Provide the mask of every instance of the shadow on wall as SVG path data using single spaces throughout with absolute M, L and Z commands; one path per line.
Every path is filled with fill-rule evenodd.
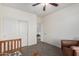
M 61 40 L 79 40 L 77 39 L 73 39 L 75 38 L 69 39 L 59 39 L 53 38 L 53 41 L 50 42 L 51 44 L 56 46 L 60 48 L 61 48 Z
M 61 48 L 61 39 L 59 39 L 53 38 L 52 44 L 56 46 Z

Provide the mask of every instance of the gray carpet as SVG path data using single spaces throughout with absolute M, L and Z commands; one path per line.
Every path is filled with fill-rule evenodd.
M 57 47 L 43 42 L 39 42 L 38 44 L 32 46 L 24 47 L 22 48 L 22 52 L 23 56 L 32 56 L 33 51 L 34 52 L 37 52 L 39 56 L 62 56 L 62 54 L 61 49 Z

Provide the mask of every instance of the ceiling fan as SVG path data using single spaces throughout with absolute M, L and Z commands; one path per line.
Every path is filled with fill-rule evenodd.
M 53 6 L 57 7 L 59 5 L 56 3 L 47 3 Z M 48 4 L 44 3 L 43 2 L 44 7 L 43 5 L 43 11 L 47 10 L 46 9 L 46 5 Z M 36 3 L 31 6 L 36 6 L 40 4 L 43 4 L 41 3 Z

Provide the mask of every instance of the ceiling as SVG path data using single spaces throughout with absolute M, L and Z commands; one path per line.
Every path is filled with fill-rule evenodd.
M 1 3 L 1 5 L 2 5 L 15 8 L 20 10 L 28 12 L 33 13 L 37 15 L 42 17 L 54 12 L 58 10 L 62 9 L 71 5 L 73 4 L 71 3 L 57 3 L 60 5 L 57 7 L 53 6 L 49 4 L 46 6 L 46 11 L 43 11 L 43 6 L 44 5 L 40 4 L 36 6 L 31 6 L 35 3 Z

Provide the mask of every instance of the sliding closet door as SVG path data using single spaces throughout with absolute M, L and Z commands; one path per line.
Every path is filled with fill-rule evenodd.
M 28 39 L 28 30 L 27 32 L 28 27 L 27 29 L 28 25 L 26 21 L 22 21 L 15 19 L 9 18 L 7 18 L 3 20 L 3 30 L 2 37 L 6 39 L 12 39 L 21 38 L 22 40 L 22 46 L 27 46 L 27 41 L 28 43 L 27 37 Z
M 3 19 L 3 28 L 2 26 L 3 31 L 2 34 L 3 38 L 8 39 L 13 39 L 18 37 L 17 26 L 17 21 L 13 19 L 7 18 L 5 19 Z
M 22 44 L 23 46 L 27 46 L 28 42 L 28 33 L 27 28 L 28 30 L 27 22 L 25 21 L 18 21 L 18 34 L 21 39 L 22 37 Z

